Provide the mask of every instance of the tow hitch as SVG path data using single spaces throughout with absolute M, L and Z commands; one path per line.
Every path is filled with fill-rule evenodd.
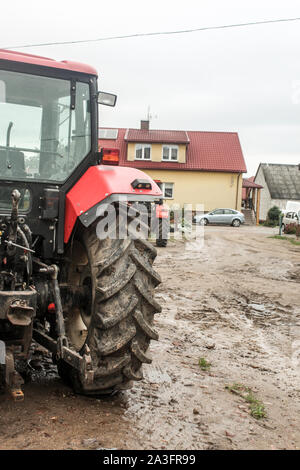
M 51 289 L 55 307 L 57 339 L 55 340 L 48 336 L 47 333 L 36 328 L 33 329 L 33 337 L 36 341 L 54 354 L 57 359 L 61 359 L 78 371 L 80 375 L 82 383 L 86 385 L 92 384 L 94 379 L 94 373 L 89 346 L 85 345 L 82 352 L 82 355 L 70 348 L 68 340 L 66 336 L 62 304 L 59 285 L 58 282 L 58 267 L 55 265 L 48 266 L 44 263 L 38 262 L 40 268 L 40 272 L 50 276 L 49 284 Z

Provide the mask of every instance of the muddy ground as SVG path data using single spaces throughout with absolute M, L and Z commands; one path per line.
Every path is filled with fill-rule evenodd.
M 162 313 L 156 315 L 156 327 L 160 335 L 160 340 L 151 344 L 153 363 L 144 368 L 144 380 L 135 384 L 133 389 L 111 398 L 95 399 L 75 395 L 61 382 L 46 356 L 40 365 L 38 350 L 32 362 L 32 381 L 24 386 L 25 402 L 15 403 L 8 396 L 0 398 L 0 449 L 243 449 L 300 449 L 300 443 L 300 351 L 300 247 L 285 241 L 268 238 L 275 229 L 245 226 L 240 228 L 224 227 L 205 227 L 205 242 L 203 248 L 200 243 L 186 244 L 181 241 L 171 241 L 167 248 L 159 249 L 156 267 L 164 280 L 157 290 L 157 297 L 163 306 Z M 249 405 L 244 398 L 226 388 L 237 383 L 252 389 L 254 395 L 265 408 L 266 418 L 257 419 L 251 415 Z M 199 367 L 199 358 L 203 358 L 212 365 L 205 371 Z

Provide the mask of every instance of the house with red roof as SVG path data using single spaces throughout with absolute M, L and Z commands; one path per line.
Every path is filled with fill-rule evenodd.
M 215 132 L 171 130 L 153 130 L 149 128 L 149 121 L 141 121 L 141 127 L 137 129 L 131 129 L 121 128 L 117 129 L 99 128 L 99 149 L 117 149 L 119 153 L 119 164 L 123 166 L 130 166 L 143 170 L 155 180 L 161 188 L 166 202 L 171 206 L 174 202 L 182 207 L 186 204 L 192 204 L 194 211 L 196 204 L 203 204 L 206 212 L 218 207 L 226 208 L 241 209 L 242 197 L 242 174 L 247 171 L 238 135 L 234 132 Z

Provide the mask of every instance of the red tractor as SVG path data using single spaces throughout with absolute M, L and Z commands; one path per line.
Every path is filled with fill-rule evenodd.
M 58 62 L 47 58 L 20 53 L 0 50 L 0 315 L 0 390 L 10 388 L 16 399 L 22 399 L 21 380 L 18 370 L 18 364 L 28 360 L 32 339 L 51 352 L 61 377 L 69 382 L 76 392 L 91 395 L 107 394 L 129 387 L 131 381 L 142 379 L 142 364 L 152 362 L 147 353 L 150 340 L 159 338 L 153 327 L 153 316 L 160 308 L 153 295 L 154 288 L 161 282 L 152 265 L 157 253 L 155 249 L 145 238 L 131 236 L 124 223 L 124 217 L 136 202 L 150 204 L 161 200 L 161 190 L 150 177 L 139 170 L 116 166 L 97 150 L 98 116 L 98 104 L 115 105 L 116 96 L 98 91 L 96 70 L 87 65 L 66 61 Z M 107 214 L 108 207 L 115 208 L 115 225 L 117 236 L 99 237 L 98 227 Z

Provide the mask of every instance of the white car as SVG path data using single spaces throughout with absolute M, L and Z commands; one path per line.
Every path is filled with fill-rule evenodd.
M 292 211 L 290 211 L 285 213 L 284 214 L 282 220 L 282 230 L 284 230 L 287 225 L 292 224 L 299 224 L 299 218 L 296 212 Z

